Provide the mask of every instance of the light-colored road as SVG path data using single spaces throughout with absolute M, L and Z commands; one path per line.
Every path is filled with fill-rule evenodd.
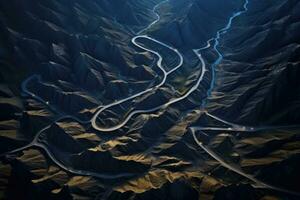
M 58 119 L 57 121 L 66 118 L 71 118 L 80 122 L 85 123 L 91 123 L 95 130 L 106 132 L 113 131 L 123 127 L 134 115 L 144 113 L 150 113 L 169 106 L 186 98 L 192 93 L 197 90 L 207 71 L 206 64 L 202 56 L 201 51 L 211 48 L 213 42 L 213 48 L 216 52 L 218 56 L 217 60 L 212 64 L 211 68 L 212 78 L 210 87 L 207 92 L 207 97 L 209 97 L 214 87 L 215 77 L 215 67 L 221 63 L 223 56 L 218 49 L 219 41 L 222 35 L 226 33 L 230 29 L 234 19 L 247 11 L 248 0 L 245 1 L 244 10 L 236 12 L 231 16 L 226 26 L 218 31 L 216 37 L 213 38 L 207 41 L 207 46 L 193 50 L 201 62 L 201 73 L 197 81 L 193 87 L 181 97 L 173 99 L 162 105 L 146 110 L 135 110 L 130 113 L 123 122 L 113 127 L 107 128 L 102 128 L 98 126 L 96 122 L 99 114 L 107 109 L 133 99 L 160 87 L 165 83 L 167 76 L 181 67 L 183 63 L 183 57 L 178 50 L 168 45 L 149 36 L 140 34 L 146 31 L 152 27 L 158 22 L 160 21 L 160 15 L 156 12 L 160 5 L 167 2 L 168 0 L 161 2 L 153 8 L 152 12 L 156 15 L 156 19 L 145 28 L 138 32 L 138 35 L 132 38 L 132 43 L 136 46 L 144 50 L 155 54 L 158 58 L 157 65 L 163 73 L 163 78 L 161 82 L 154 87 L 138 93 L 129 97 L 120 100 L 104 106 L 100 106 L 98 110 L 90 121 L 83 121 L 71 116 L 65 116 Z M 206 112 L 206 114 L 216 120 L 229 126 L 228 128 L 218 127 L 189 127 L 195 141 L 199 146 L 202 149 L 213 158 L 226 168 L 252 181 L 258 186 L 298 196 L 300 195 L 297 193 L 273 186 L 260 181 L 251 175 L 244 173 L 239 167 L 226 163 L 223 159 L 197 139 L 195 132 L 197 131 L 210 130 L 221 130 L 247 132 L 276 128 L 277 127 L 252 127 L 244 126 L 232 123 Z M 66 166 L 58 160 L 55 157 L 49 149 L 42 143 L 38 140 L 41 134 L 51 126 L 49 125 L 40 131 L 29 145 L 16 149 L 5 154 L 0 155 L 0 157 L 8 154 L 12 154 L 33 147 L 41 147 L 57 165 L 63 169 L 72 173 L 82 175 L 108 179 L 134 176 L 134 174 L 122 173 L 115 175 L 110 175 L 81 170 L 77 170 Z M 168 72 L 162 66 L 162 61 L 163 59 L 159 53 L 153 50 L 147 48 L 135 41 L 140 38 L 148 39 L 173 51 L 177 54 L 180 59 L 178 65 Z M 43 99 L 30 92 L 27 88 L 28 82 L 37 77 L 39 82 L 41 77 L 34 75 L 23 82 L 22 87 L 23 92 L 44 104 L 49 105 L 49 102 L 44 101 Z M 203 109 L 206 104 L 205 99 L 202 104 Z
M 140 35 L 132 38 L 132 43 L 138 47 L 142 49 L 150 52 L 154 54 L 158 57 L 157 65 L 163 73 L 163 78 L 161 82 L 157 85 L 144 91 L 138 93 L 129 97 L 112 103 L 104 106 L 100 106 L 99 109 L 94 116 L 90 121 L 85 121 L 81 120 L 76 117 L 72 116 L 63 116 L 58 118 L 54 123 L 55 123 L 63 119 L 70 118 L 74 120 L 84 124 L 92 122 L 97 130 L 96 120 L 98 115 L 105 110 L 114 106 L 130 100 L 149 92 L 159 88 L 165 83 L 167 76 L 175 71 L 182 66 L 183 62 L 183 57 L 178 51 L 178 50 L 168 45 L 146 35 Z M 35 137 L 31 143 L 22 147 L 13 150 L 2 154 L 1 153 L 0 157 L 6 156 L 20 152 L 25 150 L 29 148 L 38 147 L 42 149 L 47 153 L 51 160 L 61 168 L 71 173 L 78 174 L 76 175 L 90 176 L 107 179 L 114 179 L 126 177 L 132 177 L 136 174 L 128 173 L 122 173 L 114 175 L 110 175 L 104 174 L 88 171 L 82 170 L 78 170 L 71 167 L 66 166 L 57 159 L 45 144 L 39 141 L 40 136 L 48 129 L 52 126 L 48 125 L 37 133 Z M 162 67 L 162 63 L 163 59 L 159 53 L 153 50 L 147 48 L 139 44 L 136 40 L 142 38 L 150 40 L 169 49 L 177 54 L 179 58 L 179 62 L 178 65 L 169 71 L 167 71 Z M 57 113 L 62 114 L 51 106 L 49 102 L 29 91 L 27 86 L 31 80 L 37 79 L 37 81 L 41 82 L 41 77 L 38 75 L 32 75 L 23 82 L 21 86 L 22 91 L 28 96 L 50 107 L 50 109 Z M 152 23 L 146 27 L 150 28 L 161 19 L 157 13 L 158 18 Z M 159 5 L 167 1 L 164 1 L 155 6 L 153 10 L 154 14 Z M 147 31 L 144 28 L 140 33 Z
M 250 180 L 255 183 L 258 187 L 265 188 L 292 195 L 300 196 L 300 193 L 292 191 L 279 187 L 274 186 L 261 181 L 257 179 L 252 175 L 248 174 L 244 172 L 237 166 L 233 164 L 229 164 L 223 159 L 213 151 L 207 147 L 201 142 L 197 138 L 195 132 L 199 131 L 207 135 L 207 134 L 202 131 L 207 130 L 222 130 L 244 132 L 250 132 L 274 128 L 279 128 L 277 127 L 252 127 L 244 126 L 232 123 L 211 114 L 205 111 L 206 114 L 216 120 L 230 126 L 229 128 L 211 127 L 190 127 L 189 129 L 192 134 L 195 141 L 201 149 L 202 149 L 222 166 Z M 210 43 L 213 41 L 214 43 L 214 49 L 218 56 L 217 60 L 212 64 L 212 78 L 211 85 L 207 93 L 207 97 L 209 97 L 214 87 L 215 77 L 215 67 L 218 66 L 223 59 L 223 55 L 221 53 L 218 49 L 219 42 L 221 35 L 226 33 L 231 27 L 232 23 L 235 18 L 248 11 L 249 0 L 245 0 L 242 11 L 235 12 L 230 18 L 226 26 L 217 32 L 216 37 L 209 40 L 207 46 L 198 50 L 199 51 L 204 50 L 211 47 Z M 205 108 L 207 102 L 203 100 L 202 108 Z
M 146 35 L 142 35 L 140 36 L 136 36 L 132 39 L 132 43 L 138 47 L 146 51 L 150 52 L 154 54 L 158 57 L 157 64 L 157 65 L 162 72 L 163 74 L 163 78 L 161 82 L 157 85 L 154 87 L 150 88 L 126 98 L 119 100 L 107 105 L 103 106 L 96 112 L 91 120 L 91 123 L 94 129 L 99 131 L 108 132 L 116 130 L 120 128 L 125 125 L 130 118 L 135 114 L 138 114 L 135 111 L 129 114 L 125 120 L 123 122 L 116 126 L 108 128 L 103 128 L 98 126 L 97 123 L 98 116 L 104 111 L 115 106 L 131 100 L 135 98 L 143 95 L 152 91 L 156 90 L 165 84 L 166 80 L 168 76 L 169 75 L 180 68 L 183 64 L 183 57 L 181 53 L 176 49 L 164 43 L 157 40 Z M 163 59 L 159 52 L 149 49 L 139 44 L 136 40 L 140 38 L 142 38 L 150 40 L 169 49 L 174 52 L 179 58 L 179 62 L 174 68 L 169 71 L 167 71 L 163 68 L 162 63 Z M 138 111 L 139 114 L 142 111 Z
M 44 100 L 44 99 L 33 93 L 29 91 L 27 87 L 29 83 L 29 82 L 35 79 L 39 82 L 43 82 L 41 80 L 41 76 L 36 74 L 35 74 L 31 76 L 24 81 L 23 82 L 21 86 L 22 92 L 27 96 L 38 101 L 39 102 L 47 106 L 49 109 L 58 114 L 59 118 L 58 118 L 59 120 L 66 119 L 72 119 L 76 121 L 77 121 L 82 124 L 86 124 L 90 123 L 90 120 L 82 120 L 75 116 L 68 115 L 64 115 L 63 113 L 52 106 L 49 102 Z
M 152 13 L 155 15 L 156 19 L 143 29 L 138 32 L 137 31 L 137 35 L 139 35 L 146 31 L 151 29 L 155 24 L 159 22 L 161 18 L 158 12 L 157 11 L 158 8 L 163 4 L 169 1 L 170 0 L 166 0 L 162 1 L 153 7 L 155 8 L 152 9 Z
M 34 146 L 38 147 L 44 150 L 48 155 L 53 162 L 62 169 L 69 172 L 73 174 L 86 176 L 90 176 L 102 179 L 113 179 L 128 178 L 133 177 L 138 175 L 139 174 L 129 173 L 110 174 L 108 172 L 102 173 L 92 172 L 94 171 L 81 170 L 75 169 L 70 166 L 66 166 L 65 164 L 58 160 L 56 158 L 53 154 L 45 144 L 39 142 L 39 143 L 34 144 Z
M 277 129 L 283 129 L 296 128 L 300 128 L 300 126 L 298 125 L 277 126 L 245 126 L 233 123 L 220 118 L 206 111 L 201 111 L 205 114 L 215 120 L 222 123 L 228 127 L 214 127 L 204 126 L 200 126 L 190 127 L 193 128 L 195 130 L 200 130 L 204 131 L 205 130 L 225 131 L 244 132 L 250 132 L 265 131 Z
M 199 87 L 200 84 L 204 77 L 206 71 L 206 65 L 201 55 L 202 54 L 198 54 L 195 50 L 195 52 L 200 60 L 202 65 L 201 74 L 198 79 L 195 85 L 187 92 L 182 96 L 181 97 L 172 99 L 168 102 L 159 106 L 150 109 L 140 110 L 135 110 L 128 114 L 126 118 L 122 122 L 115 126 L 107 128 L 102 128 L 98 126 L 97 125 L 96 121 L 99 114 L 103 111 L 110 107 L 104 107 L 100 110 L 96 114 L 91 120 L 93 128 L 99 131 L 106 132 L 108 132 L 116 130 L 121 128 L 135 115 L 140 114 L 151 113 L 163 108 L 167 108 L 169 106 L 186 98 Z M 178 66 L 172 70 L 170 71 L 172 72 L 178 69 L 182 64 L 182 62 L 180 62 Z M 182 58 L 181 54 L 179 58 Z M 119 102 L 116 103 L 120 104 Z M 122 100 L 121 103 L 123 102 Z
M 56 158 L 55 156 L 44 143 L 39 141 L 40 137 L 44 132 L 50 128 L 51 128 L 51 124 L 50 124 L 38 132 L 30 144 L 3 154 L 0 154 L 0 158 L 4 156 L 6 156 L 20 152 L 26 150 L 30 148 L 39 148 L 44 150 L 52 161 L 58 166 L 62 169 L 69 172 L 70 173 L 78 175 L 87 176 L 91 176 L 102 179 L 110 179 L 129 178 L 135 176 L 139 174 L 129 173 L 110 174 L 108 173 L 99 173 L 85 170 L 81 170 L 75 169 L 71 166 L 67 166 Z M 66 116 L 57 119 L 54 123 L 61 121 L 61 120 L 66 118 Z
M 24 81 L 22 82 L 21 87 L 23 93 L 29 97 L 36 100 L 41 103 L 47 106 L 48 108 L 56 113 L 59 113 L 59 111 L 55 108 L 52 106 L 50 106 L 50 103 L 32 92 L 29 91 L 27 87 L 29 83 L 35 79 L 39 82 L 41 82 L 41 77 L 42 76 L 38 75 L 35 74 L 31 76 Z
M 207 92 L 207 97 L 209 97 L 214 87 L 215 79 L 215 69 L 220 63 L 223 59 L 223 55 L 221 53 L 218 49 L 219 41 L 222 35 L 226 33 L 231 27 L 233 20 L 239 16 L 247 11 L 248 0 L 246 0 L 244 6 L 244 10 L 233 13 L 225 27 L 217 31 L 216 37 L 212 38 L 207 41 L 207 45 L 201 48 L 193 50 L 201 62 L 202 67 L 201 70 L 201 74 L 198 79 L 196 83 L 187 93 L 182 96 L 178 98 L 172 99 L 168 102 L 159 106 L 150 109 L 142 110 L 134 110 L 128 114 L 124 120 L 118 124 L 109 128 L 99 127 L 96 122 L 98 117 L 100 113 L 108 108 L 113 107 L 111 106 L 105 107 L 100 109 L 91 120 L 93 128 L 97 130 L 104 132 L 109 132 L 117 130 L 121 128 L 135 115 L 140 114 L 144 114 L 154 112 L 160 109 L 165 108 L 175 103 L 183 100 L 189 96 L 192 92 L 196 91 L 204 77 L 205 73 L 209 70 L 206 67 L 205 61 L 203 60 L 201 52 L 208 49 L 212 47 L 211 43 L 213 43 L 213 48 L 217 53 L 218 57 L 211 67 L 212 78 L 211 82 L 210 87 Z M 132 41 L 135 45 L 139 47 L 149 51 L 155 54 L 160 58 L 162 57 L 156 52 L 154 52 L 141 46 L 135 43 L 135 39 L 141 37 L 152 40 L 175 51 L 180 57 L 182 62 L 180 64 L 182 65 L 183 60 L 183 56 L 175 49 L 164 43 L 156 40 L 148 36 L 135 36 Z M 242 126 L 231 123 L 231 125 L 237 129 L 250 131 L 254 131 L 255 128 L 251 127 Z M 155 20 L 155 23 L 148 26 L 149 28 L 159 21 L 160 17 L 156 11 L 157 7 L 152 10 L 158 15 L 157 20 Z M 201 107 L 205 107 L 206 103 L 206 99 L 204 99 Z M 217 127 L 206 127 L 208 129 L 221 129 Z M 164 83 L 168 74 L 164 74 Z M 117 105 L 123 102 L 121 99 L 116 105 Z M 177 65 L 179 66 L 175 68 L 172 71 L 176 70 L 181 66 Z M 218 118 L 212 115 L 208 113 L 211 117 Z M 230 122 L 225 121 L 228 125 Z M 219 117 L 218 119 L 220 122 L 221 120 Z M 261 129 L 257 127 L 256 130 Z M 140 31 L 144 32 L 145 30 Z M 165 3 L 165 1 L 161 3 Z M 158 62 L 158 66 L 160 66 Z M 131 99 L 131 97 L 128 98 Z
M 300 196 L 300 194 L 296 192 L 290 191 L 286 189 L 274 186 L 261 181 L 256 178 L 252 175 L 245 173 L 240 167 L 236 166 L 233 164 L 229 164 L 217 154 L 209 148 L 207 147 L 201 142 L 197 139 L 195 132 L 195 131 L 197 131 L 192 128 L 190 128 L 190 130 L 192 134 L 195 141 L 201 149 L 202 149 L 209 155 L 214 159 L 222 166 L 238 174 L 243 177 L 252 181 L 252 182 L 256 184 L 254 185 L 253 186 L 261 188 L 265 188 L 280 192 L 286 193 L 291 195 Z

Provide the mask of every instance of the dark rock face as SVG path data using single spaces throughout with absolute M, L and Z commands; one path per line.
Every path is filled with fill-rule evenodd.
M 186 1 L 182 0 L 171 0 L 172 10 L 173 16 L 172 21 L 168 21 L 165 26 L 161 29 L 157 30 L 154 34 L 156 37 L 160 38 L 164 41 L 168 41 L 174 45 L 183 48 L 198 48 L 202 45 L 209 39 L 214 36 L 218 29 L 222 28 L 229 18 L 234 10 L 238 9 L 242 6 L 243 2 L 241 1 L 226 1 L 212 0 L 208 2 L 204 1 L 196 0 L 197 1 L 191 0 Z M 181 8 L 185 5 L 189 5 L 183 9 Z
M 188 199 L 195 200 L 199 199 L 199 195 L 197 191 L 194 189 L 187 183 L 181 180 L 180 180 L 173 183 L 165 184 L 164 186 L 159 189 L 153 189 L 142 194 L 137 194 L 135 195 L 131 193 L 120 193 L 116 192 L 111 194 L 108 199 L 125 199 L 144 200 L 150 200 L 154 198 L 161 200 L 183 200 Z
M 222 43 L 222 49 L 226 52 L 224 60 L 217 73 L 220 81 L 216 83 L 215 92 L 219 93 L 225 92 L 229 94 L 221 98 L 216 97 L 217 100 L 211 99 L 211 106 L 218 101 L 225 101 L 234 106 L 219 107 L 216 112 L 220 112 L 233 120 L 239 121 L 243 123 L 260 124 L 272 123 L 273 124 L 297 124 L 299 120 L 298 112 L 294 112 L 299 109 L 297 102 L 299 98 L 299 87 L 293 87 L 299 84 L 297 77 L 299 76 L 298 64 L 297 60 L 298 54 L 298 45 L 293 42 L 299 39 L 298 34 L 291 34 L 290 29 L 296 28 L 299 15 L 296 11 L 299 7 L 299 3 L 295 1 L 281 1 L 276 3 L 272 3 L 253 1 L 249 6 L 249 12 L 240 18 L 240 21 L 236 28 L 232 28 L 230 32 L 224 36 Z M 232 76 L 237 77 L 235 82 L 228 79 Z M 267 6 L 270 9 L 264 10 Z M 259 13 L 263 17 L 258 17 Z M 244 90 L 236 88 L 245 88 Z M 245 26 L 249 28 L 242 28 Z
M 300 47 L 300 2 L 296 0 L 274 0 L 270 1 L 250 0 L 247 4 L 242 0 L 63 0 L 0 0 L 0 199 L 15 200 L 42 199 L 53 200 L 84 199 L 183 200 L 187 199 L 228 200 L 271 200 L 275 199 L 296 200 L 299 192 L 300 108 L 300 73 L 299 69 Z M 230 17 L 239 12 L 243 13 L 230 22 Z
M 259 199 L 259 196 L 254 194 L 256 193 L 255 192 L 253 188 L 249 185 L 241 185 L 237 186 L 231 185 L 232 186 L 225 187 L 218 190 L 215 195 L 214 200 L 240 200 L 238 199 L 252 200 Z

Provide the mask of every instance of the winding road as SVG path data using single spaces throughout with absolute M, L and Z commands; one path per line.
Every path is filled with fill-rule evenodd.
M 165 0 L 163 1 L 162 1 L 153 7 L 152 12 L 155 15 L 156 19 L 143 29 L 138 32 L 137 31 L 137 35 L 139 35 L 146 31 L 151 29 L 152 27 L 153 26 L 160 21 L 161 18 L 158 12 L 157 11 L 158 8 L 163 4 L 169 1 L 170 0 Z
M 300 196 L 300 194 L 296 192 L 292 191 L 282 188 L 271 185 L 259 180 L 252 175 L 246 173 L 241 169 L 237 166 L 232 165 L 234 164 L 229 164 L 225 161 L 217 154 L 209 148 L 204 145 L 203 143 L 198 140 L 196 136 L 195 131 L 193 128 L 190 128 L 190 130 L 192 134 L 194 139 L 198 146 L 202 149 L 209 155 L 214 159 L 222 166 L 234 172 L 247 179 L 252 181 L 255 185 L 251 184 L 255 187 L 258 188 L 265 188 L 280 192 L 288 194 L 295 196 Z
M 156 17 L 156 19 L 143 29 L 137 33 L 137 36 L 133 37 L 131 41 L 134 45 L 157 56 L 158 59 L 156 64 L 163 74 L 162 81 L 157 85 L 128 97 L 103 106 L 100 106 L 90 121 L 84 121 L 72 116 L 63 116 L 58 118 L 55 122 L 59 121 L 66 118 L 71 118 L 81 123 L 90 123 L 95 130 L 103 132 L 110 132 L 122 128 L 134 115 L 146 113 L 151 113 L 169 106 L 185 99 L 195 91 L 196 91 L 208 71 L 207 66 L 202 56 L 201 52 L 212 47 L 219 57 L 216 60 L 211 66 L 212 79 L 210 84 L 210 88 L 207 91 L 207 97 L 210 96 L 215 84 L 215 68 L 220 64 L 223 59 L 223 55 L 218 49 L 220 37 L 226 33 L 231 27 L 233 20 L 237 17 L 248 11 L 249 0 L 245 0 L 243 10 L 236 12 L 230 17 L 226 26 L 218 31 L 215 37 L 207 41 L 207 45 L 198 49 L 193 49 L 193 51 L 199 59 L 201 63 L 201 72 L 194 86 L 191 87 L 185 94 L 180 97 L 172 99 L 168 102 L 159 106 L 150 109 L 140 110 L 134 110 L 126 116 L 126 117 L 122 122 L 115 126 L 107 128 L 99 127 L 97 124 L 97 119 L 102 112 L 113 107 L 157 89 L 164 85 L 169 75 L 179 69 L 183 64 L 183 55 L 176 49 L 143 33 L 151 28 L 160 21 L 160 16 L 157 11 L 160 6 L 169 0 L 165 0 L 155 6 L 152 11 Z M 227 163 L 219 156 L 214 152 L 203 144 L 196 136 L 196 131 L 216 130 L 247 132 L 251 132 L 275 128 L 277 127 L 252 127 L 244 126 L 232 123 L 204 111 L 208 116 L 228 126 L 228 128 L 220 127 L 208 127 L 202 126 L 188 128 L 198 146 L 202 149 L 209 155 L 216 160 L 223 166 L 228 169 L 250 180 L 260 187 L 271 189 L 277 191 L 299 196 L 300 194 L 281 188 L 270 185 L 258 180 L 253 176 L 243 172 L 240 168 Z M 51 127 L 51 124 L 38 132 L 31 143 L 25 146 L 6 153 L 1 155 L 0 156 L 3 156 L 16 153 L 32 147 L 38 147 L 44 150 L 54 162 L 61 168 L 71 173 L 86 176 L 91 176 L 99 178 L 111 179 L 134 176 L 135 174 L 122 173 L 115 175 L 110 175 L 93 172 L 82 170 L 76 170 L 69 166 L 66 166 L 56 158 L 46 145 L 40 142 L 39 138 L 41 134 Z M 163 57 L 158 52 L 145 47 L 136 41 L 141 38 L 149 40 L 165 47 L 176 53 L 179 58 L 179 63 L 174 68 L 167 72 L 162 66 Z M 30 81 L 36 78 L 41 81 L 40 76 L 34 75 L 26 79 L 22 84 L 22 89 L 25 94 L 50 107 L 49 103 L 28 90 L 27 86 Z M 205 110 L 206 103 L 207 98 L 202 101 L 201 108 Z M 53 108 L 51 109 L 59 113 L 60 112 Z
M 135 114 L 147 112 L 147 110 L 143 110 L 135 111 L 131 112 L 123 122 L 113 127 L 107 128 L 102 128 L 97 125 L 97 119 L 100 114 L 104 111 L 112 107 L 133 99 L 137 97 L 141 96 L 147 93 L 155 90 L 159 88 L 163 85 L 164 85 L 168 76 L 175 71 L 180 68 L 183 64 L 183 57 L 181 53 L 176 49 L 164 43 L 157 40 L 146 35 L 142 35 L 140 36 L 136 36 L 131 39 L 132 43 L 136 46 L 142 49 L 152 53 L 156 55 L 158 57 L 157 64 L 159 68 L 163 73 L 163 78 L 161 82 L 159 84 L 154 87 L 150 88 L 138 93 L 126 98 L 112 103 L 102 107 L 97 111 L 91 120 L 91 123 L 94 129 L 99 131 L 108 132 L 116 130 L 124 126 L 129 120 Z M 150 40 L 169 49 L 177 54 L 179 58 L 179 62 L 178 65 L 171 70 L 167 72 L 162 66 L 163 57 L 157 52 L 153 50 L 147 48 L 137 43 L 136 40 L 140 38 L 142 38 Z M 149 112 L 152 112 L 156 110 L 150 109 Z

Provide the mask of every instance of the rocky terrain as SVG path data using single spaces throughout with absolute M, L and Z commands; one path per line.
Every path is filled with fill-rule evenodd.
M 300 45 L 300 2 L 296 0 L 209 0 L 113 0 L 18 0 L 0 1 L 0 199 L 14 200 L 43 199 L 77 199 L 142 200 L 146 199 L 177 200 L 191 199 L 220 200 L 296 200 L 300 198 L 299 180 L 300 154 Z

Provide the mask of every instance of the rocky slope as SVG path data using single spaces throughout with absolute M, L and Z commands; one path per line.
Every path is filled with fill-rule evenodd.
M 222 0 L 205 1 L 201 0 L 139 0 L 110 1 L 106 0 L 13 0 L 0 2 L 0 199 L 148 199 L 266 200 L 295 200 L 299 198 L 295 193 L 299 193 L 300 130 L 297 126 L 300 121 L 299 53 L 300 3 L 296 0 L 276 0 L 270 1 L 250 0 L 246 12 L 233 20 L 230 29 L 220 37 L 218 49 L 223 56 L 222 62 L 213 68 L 213 64 L 218 57 L 214 44 L 201 52 L 206 69 L 201 82 L 195 91 L 182 100 L 150 112 L 133 115 L 123 127 L 109 132 L 97 131 L 91 124 L 91 119 L 101 107 L 149 89 L 147 93 L 107 109 L 100 113 L 96 121 L 98 127 L 107 128 L 120 124 L 134 111 L 141 109 L 151 109 L 185 95 L 197 82 L 203 71 L 203 65 L 193 50 L 204 47 L 208 39 L 215 37 L 217 31 L 226 26 L 230 16 L 239 10 L 243 10 L 244 1 Z M 208 149 L 229 165 L 264 183 L 280 188 L 280 191 L 260 186 L 254 181 L 231 170 L 208 154 Z M 181 61 L 173 46 L 182 55 L 183 63 L 177 70 L 168 75 L 164 84 L 154 89 L 163 80 L 164 72 L 160 69 L 158 56 L 145 49 L 157 52 L 162 57 L 161 66 L 167 72 L 175 68 Z M 137 38 L 136 42 L 141 48 L 132 43 L 133 36 L 157 19 L 156 12 L 161 19 L 142 32 L 164 44 L 144 38 Z M 196 140 L 192 135 L 190 127 L 211 127 L 223 129 L 195 131 Z M 235 124 L 268 128 L 247 132 Z M 16 152 L 9 154 L 5 153 L 19 148 Z

